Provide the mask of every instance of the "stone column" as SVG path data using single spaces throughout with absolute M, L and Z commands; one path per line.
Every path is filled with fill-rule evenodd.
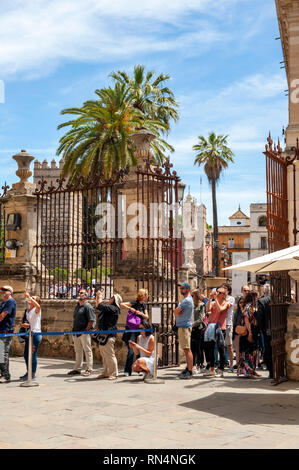
M 135 156 L 137 160 L 137 166 L 131 167 L 125 183 L 120 189 L 119 193 L 126 198 L 124 208 L 126 216 L 124 222 L 125 227 L 122 228 L 126 230 L 126 235 L 124 238 L 124 251 L 125 249 L 126 258 L 137 260 L 137 240 L 128 236 L 127 231 L 128 224 L 137 216 L 137 213 L 131 215 L 127 215 L 128 207 L 137 202 L 137 179 L 136 170 L 138 165 L 145 166 L 144 158 L 151 160 L 150 143 L 155 137 L 154 135 L 145 130 L 141 130 L 132 135 L 132 139 L 136 145 Z M 139 186 L 140 202 L 142 201 L 141 195 L 142 193 L 142 186 L 140 182 Z M 146 193 L 147 195 L 146 188 L 143 189 L 145 197 L 144 203 L 147 204 Z
M 32 174 L 30 168 L 30 164 L 34 157 L 23 150 L 18 154 L 14 155 L 13 158 L 19 164 L 16 173 L 20 181 L 12 185 L 12 189 L 8 191 L 6 197 L 1 199 L 5 206 L 6 217 L 10 214 L 20 213 L 21 217 L 21 227 L 16 230 L 6 230 L 5 240 L 14 240 L 17 246 L 15 250 L 9 250 L 6 248 L 6 256 L 4 265 L 0 266 L 0 281 L 2 284 L 10 284 L 14 289 L 14 297 L 17 301 L 18 306 L 22 311 L 23 307 L 24 290 L 28 289 L 31 293 L 35 293 L 36 289 L 37 275 L 35 254 L 36 234 L 36 197 L 33 193 L 35 189 L 35 184 L 29 182 L 28 179 Z M 19 303 L 18 300 L 23 300 Z

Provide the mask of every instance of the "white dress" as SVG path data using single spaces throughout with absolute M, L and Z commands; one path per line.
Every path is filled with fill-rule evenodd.
M 144 359 L 146 363 L 146 367 L 148 368 L 150 374 L 153 374 L 154 364 L 154 351 L 153 349 L 151 356 L 149 357 L 142 351 L 140 351 L 140 358 Z M 139 335 L 139 340 L 138 342 L 139 346 L 140 346 L 146 350 L 148 350 L 148 348 L 149 340 L 155 336 L 151 335 L 146 337 L 141 336 L 143 335 Z

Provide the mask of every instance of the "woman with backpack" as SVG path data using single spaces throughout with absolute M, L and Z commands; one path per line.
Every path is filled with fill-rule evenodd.
M 191 349 L 193 356 L 193 363 L 195 368 L 198 372 L 202 372 L 204 367 L 204 332 L 208 322 L 208 320 L 205 314 L 205 304 L 202 300 L 203 296 L 199 290 L 193 290 L 192 295 L 194 306 L 194 320 L 192 324 L 191 341 Z
M 148 291 L 145 289 L 140 289 L 137 294 L 136 300 L 129 302 L 125 302 L 121 304 L 121 306 L 127 308 L 128 312 L 126 322 L 126 330 L 132 330 L 139 329 L 142 319 L 147 320 L 149 319 L 148 313 L 146 309 L 146 302 L 148 298 Z M 128 350 L 127 357 L 124 372 L 125 376 L 131 376 L 132 372 L 132 368 L 134 357 L 134 350 L 130 347 L 129 342 L 131 341 L 136 343 L 138 335 L 138 332 L 127 332 L 123 334 L 122 340 L 125 342 Z

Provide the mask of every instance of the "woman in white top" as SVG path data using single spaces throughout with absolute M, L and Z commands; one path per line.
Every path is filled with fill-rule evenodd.
M 148 377 L 153 375 L 154 363 L 154 337 L 150 332 L 142 331 L 137 339 L 137 343 L 129 340 L 129 345 L 133 350 L 135 354 L 140 356 L 133 365 L 132 370 L 135 372 L 145 372 L 144 379 Z M 141 329 L 150 329 L 150 326 L 146 320 L 142 320 L 139 327 Z
M 25 291 L 25 296 L 28 303 L 28 307 L 26 310 L 21 326 L 28 329 L 30 328 L 30 331 L 34 333 L 33 338 L 32 361 L 32 379 L 35 379 L 37 366 L 37 352 L 42 338 L 41 331 L 41 317 L 40 298 L 37 296 L 33 296 L 31 297 L 29 293 Z M 26 364 L 27 371 L 25 375 L 19 378 L 21 380 L 27 380 L 28 376 L 28 351 L 29 341 L 28 337 L 25 337 L 25 342 L 24 357 Z

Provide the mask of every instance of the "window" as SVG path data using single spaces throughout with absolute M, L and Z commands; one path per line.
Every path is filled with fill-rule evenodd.
M 260 227 L 266 227 L 267 223 L 267 217 L 265 216 L 261 216 L 258 221 L 259 228 Z
M 229 238 L 228 241 L 228 248 L 234 248 L 234 238 Z
M 261 248 L 262 250 L 266 250 L 267 248 L 267 238 L 265 237 L 261 237 Z
M 249 249 L 250 247 L 250 238 L 245 238 L 244 241 L 244 248 L 245 248 Z

